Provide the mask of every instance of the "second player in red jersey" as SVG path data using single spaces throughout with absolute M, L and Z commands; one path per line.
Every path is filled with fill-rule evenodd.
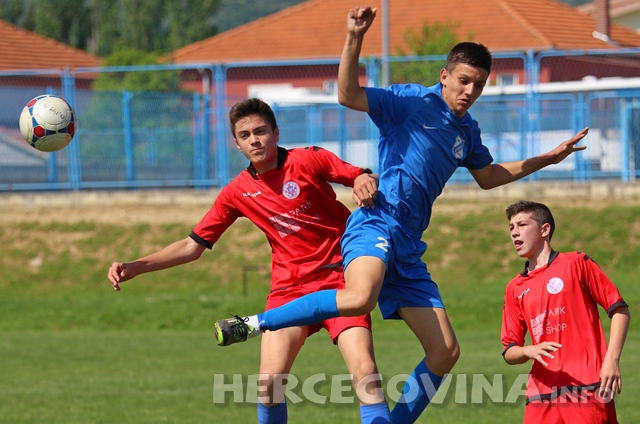
M 350 211 L 336 199 L 332 182 L 354 188 L 353 198 L 359 206 L 372 207 L 377 191 L 376 181 L 367 170 L 348 164 L 329 151 L 313 147 L 286 150 L 277 146 L 279 131 L 273 111 L 260 99 L 248 99 L 235 105 L 230 112 L 230 125 L 237 147 L 250 162 L 250 166 L 223 188 L 212 206 L 189 236 L 151 254 L 131 262 L 113 262 L 107 276 L 115 289 L 120 290 L 120 284 L 140 274 L 179 265 L 198 259 L 206 249 L 211 249 L 225 230 L 240 217 L 247 217 L 265 233 L 272 250 L 272 281 L 266 307 L 274 308 L 306 294 L 323 290 L 344 288 L 340 242 Z M 267 377 L 258 381 L 258 422 L 287 422 L 287 409 L 284 397 L 286 377 L 307 337 L 325 327 L 343 356 L 361 404 L 360 410 L 363 423 L 380 418 L 388 422 L 389 409 L 383 395 L 374 356 L 370 315 L 359 316 L 328 319 L 318 324 L 293 327 L 264 333 L 261 345 L 260 375 Z M 248 336 L 241 318 L 236 317 L 225 321 L 231 331 L 244 341 Z
M 569 422 L 592 423 L 617 423 L 613 397 L 621 388 L 621 377 L 618 364 L 629 323 L 628 307 L 617 288 L 602 270 L 588 255 L 578 252 L 560 253 L 551 249 L 550 240 L 556 225 L 550 211 L 544 204 L 522 201 L 507 207 L 512 242 L 519 256 L 527 259 L 524 271 L 515 277 L 506 287 L 501 335 L 505 360 L 512 365 L 533 359 L 526 392 L 525 423 Z M 598 304 L 612 320 L 609 346 L 599 317 Z M 526 344 L 525 336 L 528 331 L 532 344 Z

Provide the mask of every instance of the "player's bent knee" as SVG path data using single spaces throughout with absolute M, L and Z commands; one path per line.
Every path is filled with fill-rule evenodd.
M 373 361 L 361 361 L 354 367 L 350 367 L 349 372 L 353 374 L 355 381 L 369 376 L 374 376 L 378 374 L 378 371 L 376 365 Z
M 444 346 L 439 349 L 435 349 L 430 352 L 426 352 L 426 359 L 427 367 L 433 372 L 438 375 L 443 375 L 450 372 L 457 362 L 460 356 L 460 350 L 459 346 L 456 342 L 454 345 L 448 346 Z
M 378 300 L 369 293 L 349 292 L 341 300 L 338 305 L 341 316 L 355 316 L 364 315 L 371 312 L 375 307 Z

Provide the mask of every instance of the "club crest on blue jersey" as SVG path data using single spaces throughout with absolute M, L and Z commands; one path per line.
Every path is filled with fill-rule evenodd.
M 299 186 L 296 182 L 292 181 L 287 181 L 283 186 L 282 190 L 282 194 L 288 199 L 295 199 L 300 193 L 300 188 Z
M 458 135 L 456 138 L 452 151 L 456 159 L 462 159 L 464 152 L 464 148 L 465 140 Z

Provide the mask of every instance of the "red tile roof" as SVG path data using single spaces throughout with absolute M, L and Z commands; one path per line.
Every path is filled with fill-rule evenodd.
M 100 58 L 88 53 L 52 39 L 37 34 L 11 24 L 5 21 L 0 20 L 0 51 L 2 55 L 0 61 L 0 71 L 13 70 L 55 68 L 70 68 L 99 66 Z
M 592 16 L 554 0 L 441 0 L 435 1 L 389 0 L 389 48 L 391 55 L 400 47 L 407 50 L 403 37 L 410 28 L 418 31 L 424 24 L 452 23 L 460 40 L 471 40 L 485 44 L 491 51 L 515 51 L 557 49 L 607 49 L 613 46 L 593 37 L 595 22 Z M 346 17 L 350 4 L 342 0 L 309 0 L 276 13 L 177 50 L 172 53 L 173 61 L 179 63 L 319 58 L 338 58 L 341 52 L 346 32 Z M 368 5 L 378 8 L 378 15 L 365 40 L 362 56 L 380 55 L 382 50 L 381 31 L 382 21 L 380 0 L 371 0 Z M 625 47 L 640 47 L 640 35 L 623 26 L 611 24 L 610 38 Z
M 609 0 L 610 16 L 615 18 L 623 15 L 632 13 L 640 11 L 640 2 L 637 0 Z M 595 2 L 590 2 L 577 7 L 576 8 L 577 10 L 588 13 L 593 13 L 596 8 Z

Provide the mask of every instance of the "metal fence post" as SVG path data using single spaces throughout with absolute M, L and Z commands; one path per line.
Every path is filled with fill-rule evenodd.
M 71 186 L 72 189 L 78 191 L 81 187 L 81 160 L 79 150 L 79 140 L 76 133 L 76 138 L 67 148 L 68 170 L 68 174 Z M 71 106 L 75 108 L 75 98 L 74 94 L 75 84 L 75 79 L 71 74 L 69 68 L 65 68 L 62 77 L 62 96 Z M 57 166 L 54 162 L 53 167 Z M 55 157 L 55 153 L 51 155 Z
M 221 63 L 217 63 L 215 67 L 216 95 L 216 105 L 215 112 L 216 122 L 215 126 L 216 128 L 215 133 L 217 138 L 214 142 L 216 155 L 215 159 L 217 167 L 218 186 L 224 186 L 229 180 L 229 173 L 228 158 L 226 121 L 225 112 L 225 93 L 226 77 L 225 70 Z
M 622 149 L 622 164 L 621 180 L 627 182 L 631 180 L 631 171 L 630 167 L 631 155 L 631 113 L 632 109 L 631 104 L 633 102 L 626 100 L 622 100 L 621 105 L 620 121 Z
M 193 167 L 194 181 L 194 188 L 201 188 L 202 185 L 198 181 L 203 179 L 202 146 L 204 143 L 202 129 L 203 117 L 204 113 L 202 111 L 203 108 L 200 103 L 201 99 L 199 93 L 193 93 L 192 101 L 193 103 L 193 113 L 194 117 L 193 124 Z
M 135 165 L 133 143 L 131 108 L 131 100 L 132 96 L 130 92 L 125 89 L 122 94 L 122 103 L 123 119 L 125 164 L 125 168 L 127 183 L 128 181 L 132 187 L 135 179 Z

